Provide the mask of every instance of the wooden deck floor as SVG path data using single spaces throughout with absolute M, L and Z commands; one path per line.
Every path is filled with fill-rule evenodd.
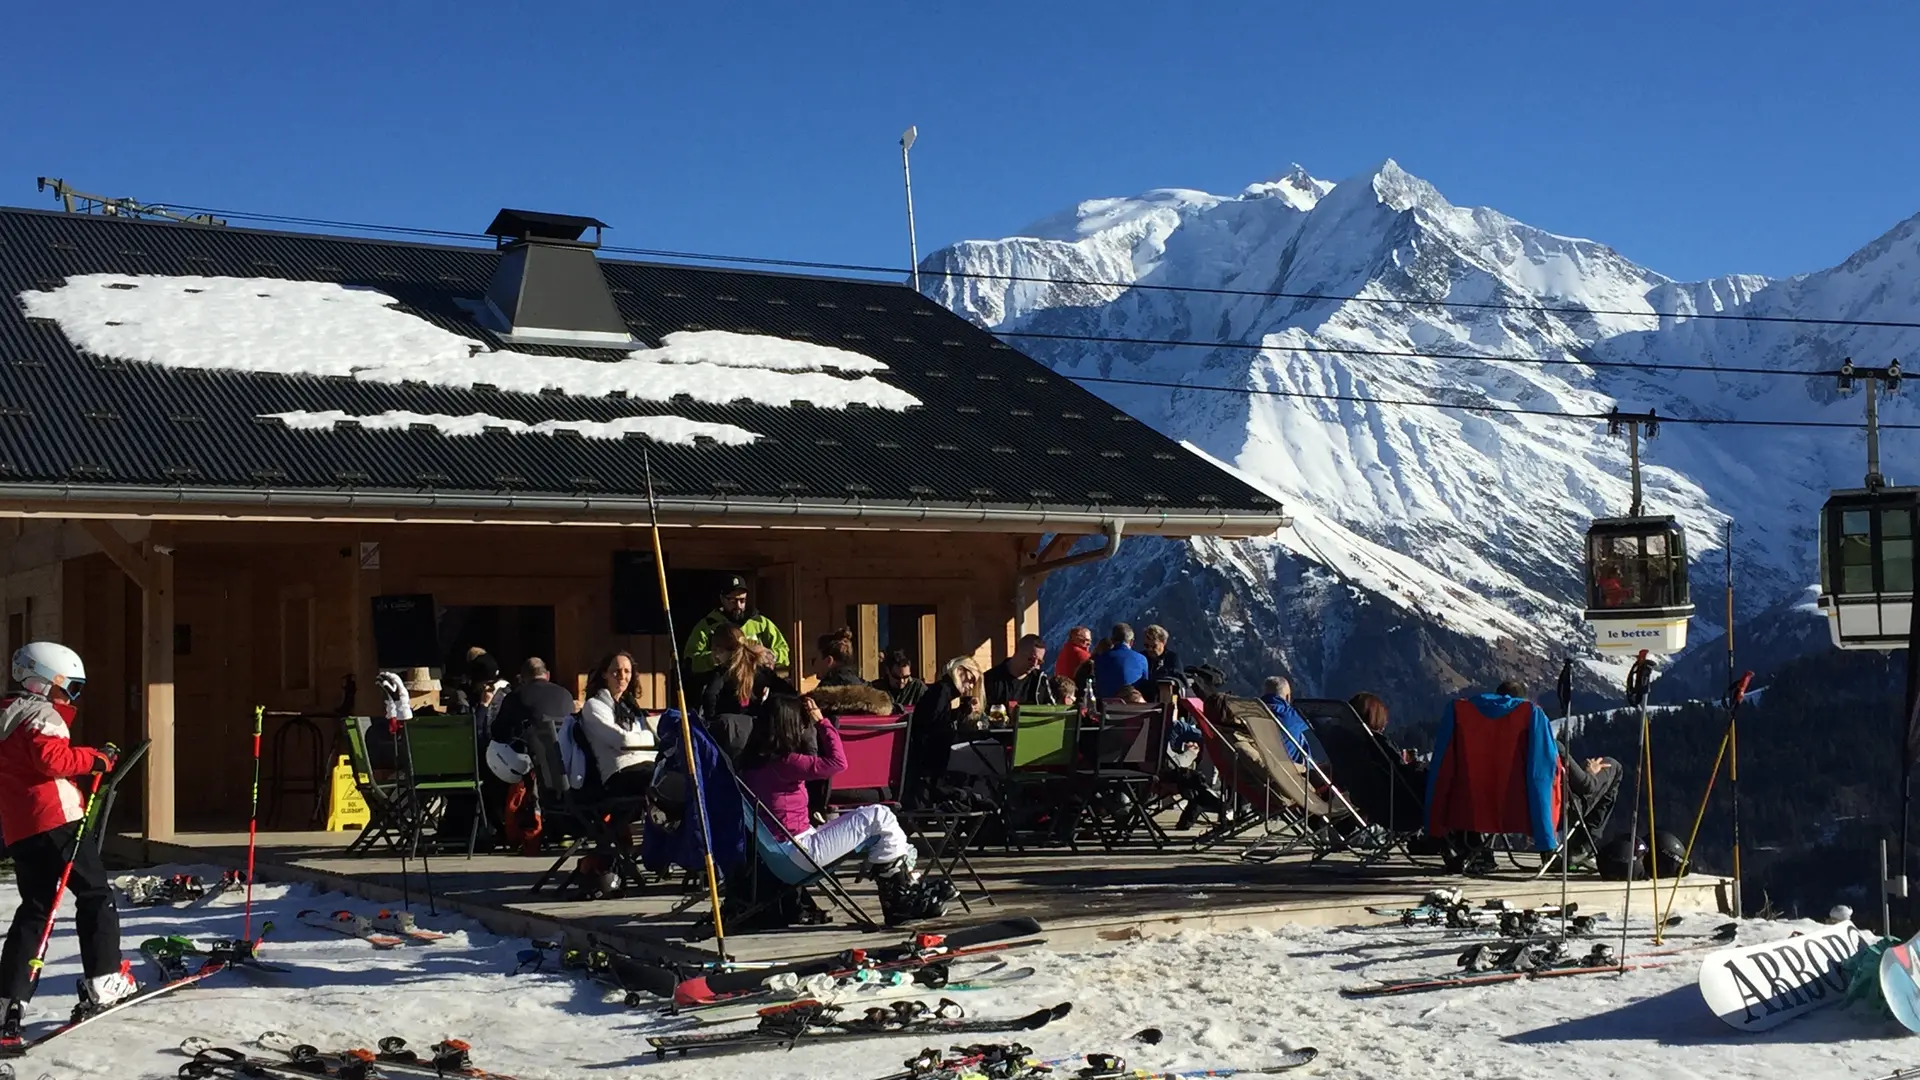
M 1197 853 L 1183 842 L 1158 851 L 1145 847 L 1115 851 L 981 853 L 973 862 L 995 899 L 992 904 L 967 887 L 971 913 L 955 904 L 947 925 L 1025 914 L 1040 921 L 1053 945 L 1073 947 L 1191 929 L 1383 922 L 1365 908 L 1411 902 L 1437 886 L 1456 886 L 1474 898 L 1499 896 L 1522 905 L 1558 901 L 1559 879 L 1538 880 L 1505 864 L 1493 878 L 1445 878 L 1402 861 L 1368 866 L 1342 854 L 1316 862 L 1299 855 L 1263 863 L 1242 860 L 1236 848 Z M 691 927 L 707 910 L 704 883 L 686 892 L 678 883 L 657 885 L 615 901 L 567 902 L 528 892 L 532 881 L 553 857 L 440 855 L 431 859 L 433 889 L 440 909 L 458 911 L 503 934 L 576 938 L 593 931 L 638 950 L 689 958 L 712 957 L 713 941 L 687 941 Z M 258 856 L 261 880 L 304 881 L 390 904 L 401 897 L 401 863 L 391 855 L 348 857 L 343 852 L 351 833 L 282 833 L 261 836 Z M 868 935 L 839 917 L 829 926 L 729 936 L 729 953 L 737 960 L 772 960 L 900 939 L 900 931 Z M 149 861 L 245 866 L 245 833 L 184 834 L 175 844 L 148 844 L 134 836 L 116 837 L 115 854 Z M 1673 899 L 1674 911 L 1699 912 L 1719 909 L 1725 882 L 1697 874 L 1681 881 Z M 1621 911 L 1623 885 L 1575 876 L 1570 894 L 1586 911 Z M 413 860 L 407 882 L 416 903 L 423 894 L 422 864 Z M 1647 914 L 1651 889 L 1639 882 L 1632 893 L 1635 915 Z M 870 883 L 854 893 L 875 917 L 879 908 Z M 1662 905 L 1673 883 L 1661 883 Z

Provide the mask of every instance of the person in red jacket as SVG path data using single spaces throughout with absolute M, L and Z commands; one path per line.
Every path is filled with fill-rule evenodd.
M 13 655 L 10 674 L 21 690 L 0 700 L 0 837 L 13 864 L 20 900 L 0 955 L 0 1000 L 4 1000 L 4 1018 L 0 1020 L 0 1047 L 19 1044 L 23 1006 L 35 987 L 29 968 L 52 909 L 59 879 L 84 823 L 85 798 L 79 778 L 112 770 L 116 752 L 72 745 L 68 729 L 86 676 L 81 658 L 69 648 L 47 641 L 24 645 Z M 91 1010 L 109 1005 L 136 992 L 129 962 L 122 958 L 118 912 L 97 844 L 82 844 L 74 857 L 68 887 L 74 897 L 85 980 L 81 983 L 81 1008 Z

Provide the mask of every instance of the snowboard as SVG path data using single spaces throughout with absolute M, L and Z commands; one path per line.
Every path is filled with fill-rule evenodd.
M 1763 1031 L 1843 998 L 1850 983 L 1842 964 L 1872 943 L 1874 939 L 1847 920 L 1809 933 L 1765 943 L 1717 950 L 1703 959 L 1699 976 L 1699 990 L 1708 1007 L 1727 1025 L 1741 1031 Z
M 1891 1013 L 1903 1026 L 1920 1034 L 1920 974 L 1916 974 L 1916 965 L 1920 963 L 1920 935 L 1906 942 L 1888 947 L 1881 957 L 1878 976 L 1883 997 Z

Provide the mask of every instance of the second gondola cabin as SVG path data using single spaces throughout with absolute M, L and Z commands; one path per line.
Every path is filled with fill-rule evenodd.
M 1823 509 L 1820 532 L 1820 592 L 1817 605 L 1828 618 L 1833 643 L 1841 649 L 1888 650 L 1907 648 L 1913 608 L 1915 537 L 1920 528 L 1920 487 L 1878 487 L 1833 492 Z
M 1688 623 L 1694 612 L 1689 590 L 1685 533 L 1672 515 L 1615 518 L 1595 521 L 1589 530 L 1586 545 L 1586 619 L 1595 629 L 1597 649 L 1603 653 L 1634 653 L 1644 649 L 1655 656 L 1675 653 L 1685 649 Z

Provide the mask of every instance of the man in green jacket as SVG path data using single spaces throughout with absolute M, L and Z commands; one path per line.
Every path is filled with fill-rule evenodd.
M 706 676 L 713 671 L 715 664 L 711 651 L 714 637 L 727 624 L 738 626 L 747 638 L 758 640 L 771 651 L 777 668 L 786 668 L 790 662 L 789 645 L 777 625 L 771 620 L 749 608 L 747 583 L 740 576 L 729 577 L 719 600 L 719 606 L 700 620 L 693 629 L 686 643 L 684 657 L 692 673 L 697 676 Z

